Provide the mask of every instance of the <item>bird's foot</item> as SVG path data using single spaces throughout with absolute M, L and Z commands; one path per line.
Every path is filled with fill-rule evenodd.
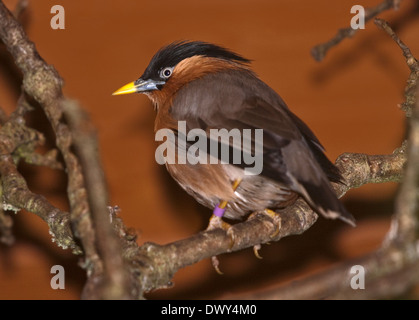
M 259 211 L 251 214 L 248 219 L 252 219 L 255 218 L 259 214 L 267 215 L 270 219 L 272 219 L 274 224 L 276 228 L 274 232 L 270 235 L 270 238 L 274 239 L 279 233 L 281 228 L 281 218 L 279 214 L 274 211 L 269 209 L 265 209 L 264 211 Z M 262 256 L 258 253 L 261 248 L 261 244 L 260 244 L 253 246 L 253 251 L 255 255 L 258 259 L 262 259 Z
M 269 209 L 265 209 L 263 212 L 263 214 L 267 215 L 268 217 L 272 219 L 273 223 L 276 228 L 274 232 L 270 235 L 270 238 L 274 239 L 279 233 L 282 225 L 282 221 L 280 215 L 274 211 Z
M 209 231 L 220 228 L 225 231 L 228 232 L 228 231 L 231 227 L 231 225 L 224 221 L 221 217 L 214 215 L 212 215 L 209 221 L 209 223 L 205 231 Z
M 225 222 L 221 217 L 214 215 L 210 218 L 208 226 L 205 231 L 209 231 L 220 228 L 226 232 L 230 239 L 230 243 L 229 248 L 231 249 L 234 245 L 235 240 L 234 238 L 234 234 L 232 230 L 231 225 Z M 220 271 L 219 265 L 219 261 L 217 257 L 213 256 L 211 259 L 212 264 L 217 273 L 221 275 L 224 273 Z

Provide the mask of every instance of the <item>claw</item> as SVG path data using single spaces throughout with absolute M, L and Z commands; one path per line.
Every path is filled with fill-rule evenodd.
M 227 235 L 228 235 L 230 239 L 230 244 L 229 249 L 230 251 L 233 247 L 235 243 L 235 235 L 232 228 L 231 229 L 231 225 L 227 231 Z
M 261 245 L 259 244 L 254 246 L 253 247 L 253 251 L 255 256 L 259 259 L 264 259 L 262 258 L 264 257 L 260 256 L 259 251 L 261 249 Z
M 231 249 L 234 245 L 235 241 L 235 237 L 233 232 L 231 228 L 231 225 L 222 220 L 222 218 L 214 215 L 212 215 L 209 221 L 208 227 L 207 227 L 205 231 L 208 231 L 213 230 L 219 228 L 225 231 L 230 238 L 230 244 L 229 249 Z
M 223 275 L 223 273 L 219 268 L 219 264 L 220 264 L 218 259 L 217 256 L 212 256 L 214 257 L 211 257 L 212 266 L 213 266 L 215 270 L 219 275 Z
M 274 225 L 276 226 L 276 230 L 270 235 L 270 238 L 273 239 L 279 234 L 281 228 L 281 224 L 282 224 L 280 215 L 274 211 L 270 209 L 266 209 L 263 211 L 258 211 L 253 213 L 249 215 L 248 220 L 251 219 L 256 218 L 258 214 L 264 214 L 266 215 L 273 220 Z
M 205 231 L 208 231 L 220 228 L 226 232 L 230 239 L 230 244 L 229 249 L 231 249 L 234 245 L 235 241 L 235 237 L 230 224 L 229 224 L 222 220 L 222 218 L 215 215 L 212 215 L 209 221 L 208 227 L 207 227 Z M 223 275 L 223 272 L 220 270 L 219 265 L 219 261 L 217 257 L 213 256 L 211 259 L 212 264 L 215 270 L 218 274 Z
M 280 215 L 278 214 L 274 211 L 269 209 L 265 209 L 264 212 L 264 213 L 272 219 L 276 227 L 276 230 L 270 236 L 271 239 L 275 238 L 279 233 L 280 231 L 282 222 L 281 219 Z

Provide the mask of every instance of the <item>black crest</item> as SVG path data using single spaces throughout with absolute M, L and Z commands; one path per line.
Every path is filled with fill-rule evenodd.
M 158 78 L 158 74 L 161 69 L 167 67 L 173 67 L 183 60 L 190 57 L 198 55 L 209 57 L 214 57 L 246 64 L 251 61 L 225 48 L 209 43 L 198 41 L 177 41 L 166 46 L 159 50 L 153 57 L 141 78 L 146 79 L 154 79 Z

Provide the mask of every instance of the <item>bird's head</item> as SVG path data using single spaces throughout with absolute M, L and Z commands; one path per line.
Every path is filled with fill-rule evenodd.
M 141 77 L 115 91 L 112 95 L 117 95 L 133 93 L 146 93 L 154 102 L 158 102 L 164 96 L 168 96 L 173 93 L 185 84 L 206 74 L 216 72 L 224 69 L 241 67 L 245 69 L 250 61 L 235 53 L 222 47 L 209 43 L 197 41 L 179 41 L 170 44 L 162 48 L 155 54 Z

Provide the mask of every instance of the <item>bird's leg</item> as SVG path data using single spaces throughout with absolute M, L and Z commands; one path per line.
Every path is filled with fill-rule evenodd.
M 213 211 L 213 214 L 210 219 L 208 226 L 205 231 L 214 230 L 212 229 L 220 228 L 226 231 L 230 238 L 230 248 L 232 248 L 234 244 L 235 240 L 234 239 L 234 235 L 231 228 L 231 225 L 225 222 L 222 218 L 224 215 L 228 201 L 222 200 L 219 205 L 216 206 Z M 219 262 L 216 256 L 211 257 L 213 268 L 220 274 L 224 274 L 219 270 Z M 232 187 L 234 192 L 236 190 L 242 179 L 238 179 L 234 181 Z
M 274 238 L 279 234 L 281 227 L 281 218 L 279 214 L 274 211 L 269 209 L 265 209 L 265 210 L 261 212 L 258 212 L 252 213 L 247 220 L 255 218 L 258 214 L 261 214 L 266 215 L 273 220 L 274 225 L 276 226 L 276 230 L 270 235 L 270 238 Z M 253 250 L 255 255 L 258 259 L 262 259 L 262 258 L 259 253 L 260 248 L 261 250 L 261 245 L 254 245 Z
M 215 207 L 213 211 L 213 215 L 211 217 L 207 228 L 206 231 L 211 230 L 218 228 L 220 228 L 226 231 L 230 228 L 231 228 L 231 225 L 225 222 L 222 218 L 225 212 L 226 208 L 228 202 L 224 200 L 222 201 L 221 201 L 219 205 Z
M 209 224 L 206 230 L 207 231 L 212 230 L 218 228 L 220 228 L 228 232 L 232 226 L 221 219 L 224 215 L 228 202 L 227 200 L 222 200 L 219 205 L 216 206 L 213 211 L 213 214 L 210 219 Z M 239 185 L 241 181 L 241 179 L 236 179 L 238 180 L 235 180 L 232 186 L 233 191 L 235 191 Z M 234 243 L 234 241 L 231 246 L 231 248 Z
M 218 206 L 216 206 L 211 217 L 209 221 L 208 227 L 206 228 L 206 232 L 207 231 L 219 228 L 225 230 L 230 237 L 230 249 L 234 244 L 234 236 L 232 236 L 230 232 L 231 228 L 231 225 L 225 222 L 222 218 L 224 214 L 226 206 L 227 206 L 227 202 L 228 201 L 222 200 Z M 217 273 L 221 275 L 223 274 L 219 267 L 219 261 L 217 257 L 218 256 L 212 256 L 211 259 L 212 264 Z

